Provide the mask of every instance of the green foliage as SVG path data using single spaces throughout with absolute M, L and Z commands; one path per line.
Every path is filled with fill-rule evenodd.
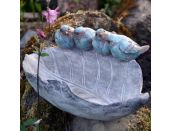
M 34 16 L 36 11 L 37 12 L 40 14 L 41 17 L 42 7 L 40 0 L 20 0 L 20 10 L 21 18 L 23 16 L 23 12 L 32 12 L 33 14 Z
M 29 0 L 29 5 L 33 13 L 34 15 L 35 13 L 35 9 L 34 0 Z
M 38 3 L 35 3 L 35 7 L 38 12 L 41 13 L 42 12 L 42 8 L 40 3 L 36 2 Z
M 29 4 L 31 8 L 33 14 L 34 16 L 36 11 L 37 12 L 40 14 L 40 19 L 41 17 L 42 8 L 41 4 L 39 0 L 30 0 L 30 4 Z
M 23 18 L 23 14 L 24 10 L 25 2 L 24 0 L 20 0 L 20 10 L 21 20 Z
M 44 47 L 44 43 L 40 43 L 40 48 L 39 48 L 35 46 L 32 47 L 36 50 L 33 51 L 33 53 L 35 53 L 41 56 L 42 57 L 48 56 L 50 55 L 44 52 L 42 52 L 42 50 Z
M 50 56 L 46 53 L 41 53 L 41 55 L 39 56 L 45 57 L 46 56 Z
M 29 118 L 31 119 L 28 119 L 22 123 L 21 123 L 20 127 L 20 131 L 27 131 L 27 129 L 28 127 L 34 125 L 32 124 L 38 120 L 34 118 Z
M 42 11 L 42 9 L 41 4 L 39 0 L 29 0 L 29 5 L 33 13 L 35 13 L 35 11 L 39 12 L 40 14 Z
M 110 16 L 113 16 L 114 12 L 118 9 L 119 6 L 122 1 L 123 0 L 102 0 L 100 3 L 100 9 L 101 7 L 103 11 Z
M 74 2 L 79 3 L 80 3 L 80 0 L 73 0 Z
M 20 0 L 20 11 L 22 11 L 23 10 L 25 5 L 25 1 L 24 0 Z
M 43 52 L 43 53 L 38 50 L 34 50 L 33 53 L 35 53 L 41 56 L 42 57 L 49 56 L 49 54 Z

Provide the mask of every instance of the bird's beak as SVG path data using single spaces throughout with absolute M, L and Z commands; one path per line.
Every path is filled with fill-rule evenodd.
M 67 35 L 70 33 L 67 31 L 65 31 L 64 34 Z

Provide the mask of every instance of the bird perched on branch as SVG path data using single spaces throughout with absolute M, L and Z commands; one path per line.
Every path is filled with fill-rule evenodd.
M 95 36 L 95 30 L 92 29 L 87 27 L 81 27 L 83 26 L 75 28 L 74 33 L 74 41 L 76 45 L 77 48 L 84 50 L 90 50 L 92 47 L 92 41 Z
M 58 29 L 55 33 L 55 41 L 58 46 L 62 48 L 72 48 L 74 45 L 74 41 L 73 36 L 74 28 L 69 26 L 70 25 L 63 25 L 59 28 L 61 29 Z

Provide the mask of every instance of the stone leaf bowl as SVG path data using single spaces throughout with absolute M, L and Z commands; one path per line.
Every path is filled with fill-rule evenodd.
M 148 101 L 149 97 L 148 93 L 141 94 L 143 81 L 141 68 L 138 63 L 134 60 L 127 62 L 123 62 L 118 60 L 111 56 L 103 56 L 99 54 L 93 50 L 89 51 L 82 51 L 76 48 L 72 49 L 63 49 L 56 47 L 49 47 L 42 51 L 50 55 L 46 57 L 41 57 L 40 62 L 40 72 L 39 76 L 40 80 L 40 96 L 42 97 L 58 108 L 62 110 L 70 113 L 77 116 L 89 119 L 102 120 L 106 121 L 110 120 L 117 119 L 130 114 L 134 112 Z M 23 66 L 27 79 L 36 92 L 37 90 L 37 68 L 38 58 L 37 54 L 32 54 L 28 55 L 26 54 L 23 62 Z

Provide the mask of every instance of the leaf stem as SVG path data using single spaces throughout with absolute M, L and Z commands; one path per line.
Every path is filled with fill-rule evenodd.
M 38 62 L 37 66 L 38 64 L 37 69 L 37 96 L 38 94 L 37 99 L 37 107 L 38 119 L 40 118 L 40 114 L 39 103 L 40 99 L 39 98 L 39 70 L 40 62 L 40 58 L 41 52 L 39 48 L 38 58 Z M 38 131 L 39 131 L 39 123 L 38 125 Z

